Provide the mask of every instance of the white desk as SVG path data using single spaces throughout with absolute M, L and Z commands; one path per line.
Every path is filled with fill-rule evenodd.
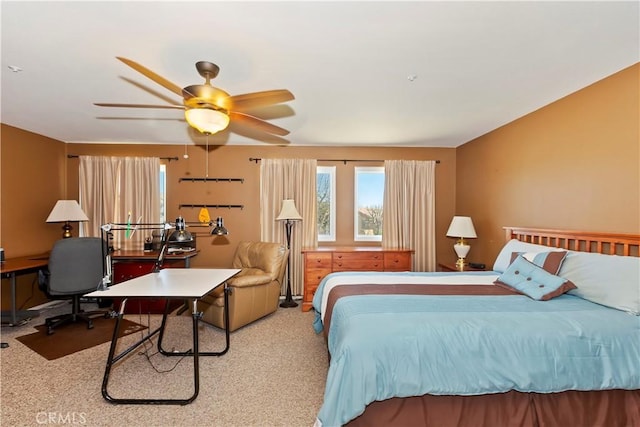
M 226 347 L 221 352 L 200 352 L 198 346 L 198 323 L 202 315 L 197 309 L 197 301 L 211 291 L 220 286 L 224 286 L 225 310 L 225 325 L 228 325 L 228 289 L 225 282 L 240 271 L 239 269 L 218 269 L 168 268 L 156 273 L 151 273 L 114 285 L 103 291 L 95 291 L 84 295 L 89 298 L 123 298 L 117 318 L 105 370 L 102 387 L 102 395 L 108 402 L 123 404 L 178 404 L 183 405 L 193 402 L 199 393 L 199 356 L 220 356 L 226 353 L 229 347 L 229 331 L 225 327 Z M 116 362 L 152 337 L 158 333 L 158 351 L 165 356 L 193 356 L 194 382 L 194 392 L 191 397 L 184 399 L 153 399 L 115 398 L 109 395 L 107 388 L 111 369 Z M 139 341 L 117 355 L 115 353 L 120 325 L 128 298 L 165 298 L 167 302 L 160 327 L 150 332 Z M 170 299 L 179 299 L 184 300 L 193 298 L 193 348 L 184 352 L 166 351 L 161 347 L 167 318 Z

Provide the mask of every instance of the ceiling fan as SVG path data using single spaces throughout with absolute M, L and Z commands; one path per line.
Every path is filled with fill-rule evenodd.
M 189 125 L 206 135 L 214 134 L 226 128 L 230 121 L 241 123 L 260 131 L 275 135 L 286 136 L 289 131 L 244 112 L 254 108 L 267 106 L 293 100 L 294 96 L 291 92 L 285 89 L 273 90 L 249 93 L 231 96 L 226 92 L 211 85 L 210 81 L 218 75 L 219 67 L 211 62 L 201 61 L 196 63 L 196 68 L 199 74 L 205 79 L 205 83 L 193 85 L 181 88 L 168 80 L 134 61 L 121 57 L 116 57 L 117 59 L 174 93 L 182 97 L 183 105 L 118 104 L 112 103 L 95 103 L 94 105 L 104 107 L 151 108 L 180 109 L 185 111 L 185 118 Z

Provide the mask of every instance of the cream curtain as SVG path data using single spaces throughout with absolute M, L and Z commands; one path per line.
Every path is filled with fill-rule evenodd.
M 287 243 L 284 222 L 275 220 L 281 209 L 283 199 L 293 199 L 297 209 L 303 219 L 295 222 L 292 230 L 290 254 L 291 282 L 292 295 L 301 296 L 303 292 L 303 271 L 301 251 L 303 247 L 313 247 L 317 246 L 316 191 L 316 183 L 317 163 L 316 159 L 262 159 L 260 170 L 260 188 L 261 198 L 260 202 L 261 236 L 262 241 Z M 281 292 L 283 296 L 286 292 L 286 288 L 284 283 Z
M 130 220 L 133 228 L 137 222 L 146 223 L 160 223 L 160 191 L 159 182 L 160 162 L 158 157 L 126 157 L 80 156 L 79 175 L 80 205 L 89 218 L 88 222 L 81 224 L 80 236 L 101 236 L 101 225 L 109 223 L 126 223 Z M 130 238 L 126 237 L 126 231 L 113 232 L 113 244 L 115 248 L 128 249 L 143 249 L 144 238 L 151 235 L 151 230 L 129 232 Z
M 383 211 L 383 229 L 382 246 L 386 248 L 409 248 L 414 250 L 413 261 L 413 271 L 435 271 L 436 264 L 435 241 L 435 161 L 420 161 L 388 160 L 384 162 L 385 174 L 384 200 Z

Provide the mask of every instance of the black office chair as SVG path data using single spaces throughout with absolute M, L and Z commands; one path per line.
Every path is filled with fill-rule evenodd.
M 55 328 L 64 324 L 81 320 L 87 323 L 87 329 L 93 328 L 92 319 L 99 315 L 107 316 L 107 312 L 103 311 L 84 312 L 81 308 L 81 298 L 84 294 L 96 290 L 101 283 L 104 275 L 104 263 L 106 247 L 103 239 L 96 237 L 63 238 L 56 242 L 51 251 L 48 264 L 48 272 L 43 281 L 42 288 L 50 299 L 72 299 L 72 312 L 45 319 L 45 324 L 47 328 L 47 334 L 53 334 Z

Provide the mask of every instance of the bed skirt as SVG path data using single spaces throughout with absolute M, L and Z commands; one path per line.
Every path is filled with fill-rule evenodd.
M 402 398 L 394 398 L 369 404 L 363 414 L 345 425 L 351 427 L 399 426 L 476 427 L 481 426 L 504 427 L 519 426 L 523 427 L 596 426 L 608 427 L 619 426 L 640 426 L 640 390 L 606 390 L 588 392 L 576 391 L 542 394 L 511 391 L 506 393 L 471 396 L 442 396 L 430 395 Z

